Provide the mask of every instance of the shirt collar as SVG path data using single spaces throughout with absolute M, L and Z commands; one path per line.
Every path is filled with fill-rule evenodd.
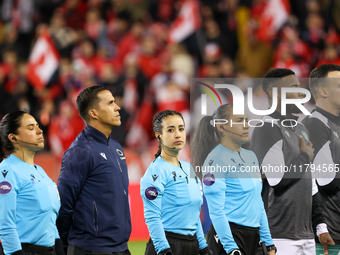
M 290 115 L 289 117 L 282 116 L 280 112 L 276 111 L 275 112 L 269 115 L 271 117 L 275 119 L 278 119 L 282 121 L 283 120 L 288 119 L 292 119 L 297 121 L 299 117 L 294 115 Z
M 335 123 L 337 124 L 335 125 L 340 125 L 340 115 L 336 116 L 316 106 L 315 110 L 313 111 L 316 111 L 320 113 L 328 119 Z
M 93 137 L 99 141 L 107 143 L 110 138 L 110 135 L 108 139 L 102 132 L 101 132 L 95 128 L 87 124 L 87 125 L 84 131 L 85 131 L 85 133 Z

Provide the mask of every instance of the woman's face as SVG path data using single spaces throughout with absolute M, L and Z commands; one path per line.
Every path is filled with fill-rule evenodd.
M 43 131 L 39 128 L 39 124 L 37 122 L 34 117 L 28 114 L 24 114 L 22 117 L 21 121 L 21 125 L 18 129 L 18 133 L 17 135 L 13 135 L 16 139 L 17 140 L 13 143 L 18 143 L 22 148 L 26 148 L 32 150 L 32 151 L 36 151 L 41 149 L 44 148 L 44 142 Z
M 186 142 L 186 136 L 185 125 L 183 120 L 180 116 L 176 115 L 172 115 L 174 116 L 170 116 L 163 118 L 162 125 L 162 134 L 157 134 L 156 132 L 156 136 L 160 136 L 162 143 L 167 147 L 179 150 L 183 148 Z
M 239 144 L 241 145 L 246 143 L 249 142 L 249 130 L 248 119 L 246 115 L 242 115 L 232 115 L 229 119 L 227 124 L 221 126 L 224 126 L 225 136 L 229 137 L 234 143 Z

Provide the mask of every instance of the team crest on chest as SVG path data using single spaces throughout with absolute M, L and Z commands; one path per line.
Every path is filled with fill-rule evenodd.
M 309 139 L 307 133 L 305 131 L 301 131 L 301 133 L 306 140 L 308 141 Z

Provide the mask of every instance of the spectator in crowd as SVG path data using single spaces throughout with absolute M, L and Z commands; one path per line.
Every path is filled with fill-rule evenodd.
M 73 104 L 69 100 L 65 100 L 59 104 L 59 114 L 52 119 L 48 132 L 50 144 L 51 149 L 55 156 L 56 156 L 57 160 L 61 162 L 64 152 L 69 148 L 71 144 L 82 130 L 84 129 L 84 123 L 82 119 L 77 114 L 76 110 Z

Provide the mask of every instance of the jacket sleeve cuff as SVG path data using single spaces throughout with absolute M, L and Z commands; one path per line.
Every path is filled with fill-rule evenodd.
M 317 236 L 318 236 L 324 233 L 328 233 L 327 224 L 325 223 L 321 223 L 317 225 L 316 228 L 316 232 Z
M 24 250 L 19 250 L 13 253 L 11 254 L 14 255 L 25 255 L 23 251 Z

